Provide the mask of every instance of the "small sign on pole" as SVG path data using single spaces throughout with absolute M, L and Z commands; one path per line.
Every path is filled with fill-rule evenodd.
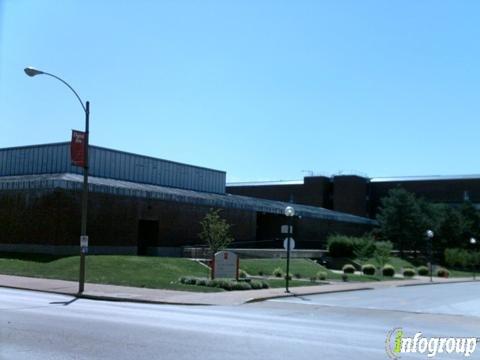
M 284 243 L 283 241 L 283 246 L 286 251 L 290 250 L 290 251 L 294 249 L 295 247 L 295 242 L 293 238 L 290 238 L 290 248 L 289 250 L 288 248 L 288 238 L 285 238 Z
M 291 224 L 290 226 L 288 225 L 282 225 L 281 228 L 281 233 L 284 234 L 291 234 L 293 230 Z
M 88 236 L 80 236 L 80 242 L 81 252 L 83 253 L 87 253 L 88 251 L 88 240 L 89 240 Z
M 71 149 L 71 159 L 72 165 L 81 167 L 85 167 L 86 163 L 85 145 L 87 134 L 84 132 L 76 130 L 72 130 Z

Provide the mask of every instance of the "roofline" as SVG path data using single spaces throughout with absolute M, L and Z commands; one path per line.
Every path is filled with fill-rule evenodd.
M 219 193 L 210 193 L 202 191 L 131 182 L 123 180 L 111 179 L 89 176 L 89 183 L 90 191 L 113 194 L 105 188 L 116 188 L 120 192 L 113 195 L 149 198 L 156 198 L 160 200 L 191 203 L 196 194 L 200 197 L 195 201 L 200 201 L 199 205 L 214 206 L 259 212 L 265 212 L 282 215 L 286 206 L 296 206 L 297 215 L 308 218 L 316 218 L 331 221 L 365 224 L 374 226 L 378 223 L 373 219 L 313 206 L 245 196 Z M 81 190 L 83 179 L 81 174 L 67 173 L 59 173 L 55 174 L 27 175 L 0 177 L 0 184 L 16 183 L 21 185 L 10 189 L 0 186 L 0 192 L 17 191 L 37 189 L 53 189 L 58 188 L 66 190 Z M 162 194 L 167 198 L 148 196 L 155 193 Z M 163 190 L 176 190 L 178 194 L 169 194 Z M 77 184 L 71 189 L 64 184 L 70 183 Z M 29 185 L 32 183 L 38 184 L 37 187 Z M 201 195 L 210 197 L 201 199 Z M 255 203 L 249 205 L 248 200 Z M 169 197 L 177 197 L 175 199 Z
M 226 183 L 226 187 L 233 187 L 252 186 L 261 186 L 282 185 L 303 185 L 305 181 L 301 180 L 280 180 L 278 181 L 268 181 L 246 182 L 236 182 Z
M 480 174 L 472 174 L 468 175 L 438 175 L 416 176 L 410 176 L 388 177 L 383 177 L 371 178 L 369 182 L 397 182 L 418 181 L 430 181 L 434 180 L 438 181 L 459 180 L 469 180 L 476 179 L 480 180 Z
M 174 161 L 136 153 L 120 150 L 89 144 L 89 147 L 94 148 L 130 155 L 154 160 L 158 160 L 174 164 L 187 166 L 204 170 L 207 170 L 222 173 L 226 175 L 226 171 L 210 168 Z M 68 141 L 64 142 L 59 142 L 40 144 L 28 145 L 0 148 L 0 151 L 7 150 L 12 150 L 34 148 L 45 147 L 59 145 L 68 145 L 71 143 Z

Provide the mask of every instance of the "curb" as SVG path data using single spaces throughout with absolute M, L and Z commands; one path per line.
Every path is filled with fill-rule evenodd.
M 43 290 L 30 288 L 11 286 L 13 285 L 0 285 L 0 288 L 3 288 L 19 290 L 29 291 L 45 293 L 68 296 L 78 299 L 85 299 L 99 301 L 123 302 L 138 303 L 152 304 L 165 305 L 180 305 L 203 306 L 215 306 L 215 304 L 195 303 L 172 302 L 164 301 L 149 300 L 115 297 L 86 294 L 71 293 L 49 290 Z
M 136 303 L 147 304 L 168 305 L 195 306 L 215 306 L 215 304 L 195 303 L 171 302 L 166 301 L 150 300 L 141 299 L 123 298 L 118 297 L 102 296 L 87 294 L 77 294 L 73 296 L 77 297 L 76 298 L 92 300 L 99 301 L 124 302 Z
M 396 286 L 399 287 L 409 287 L 414 286 L 433 285 L 438 285 L 453 284 L 462 283 L 477 282 L 477 280 L 472 280 L 474 279 L 470 280 L 457 280 L 442 282 L 430 282 L 415 284 L 403 284 Z
M 281 298 L 300 297 L 305 296 L 316 295 L 336 293 L 347 292 L 360 291 L 369 290 L 373 290 L 376 288 L 370 287 L 361 287 L 363 288 L 353 289 L 344 289 L 334 290 L 320 291 L 298 294 L 293 293 L 287 294 L 277 295 L 264 297 L 254 298 L 248 299 L 248 300 L 244 302 L 244 304 L 248 304 L 275 299 Z

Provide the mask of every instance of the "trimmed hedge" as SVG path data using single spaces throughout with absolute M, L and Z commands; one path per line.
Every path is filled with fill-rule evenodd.
M 383 276 L 393 277 L 395 274 L 395 268 L 391 265 L 387 264 L 382 268 L 382 272 Z
M 353 274 L 355 271 L 355 267 L 353 265 L 349 264 L 345 264 L 342 268 L 343 273 L 348 274 Z
M 264 289 L 269 288 L 269 284 L 267 282 L 254 280 L 248 282 L 246 281 L 237 281 L 229 279 L 219 279 L 209 280 L 205 278 L 198 278 L 194 277 L 184 276 L 179 279 L 180 283 L 190 285 L 204 286 L 220 288 L 229 291 L 233 290 L 237 290 Z
M 419 266 L 417 269 L 418 274 L 421 276 L 428 276 L 429 274 L 429 268 L 426 266 Z
M 281 268 L 277 268 L 275 269 L 274 269 L 272 273 L 273 275 L 274 276 L 279 278 L 283 277 L 283 270 Z
M 366 264 L 362 266 L 362 270 L 363 274 L 368 275 L 375 275 L 376 269 L 376 267 L 374 265 L 370 264 Z
M 327 278 L 327 274 L 328 276 L 327 272 L 323 271 L 319 271 L 318 273 L 317 271 L 316 277 L 320 280 L 326 280 Z
M 416 275 L 416 273 L 414 269 L 410 268 L 405 268 L 403 271 L 403 276 L 406 277 L 412 277 Z
M 450 273 L 449 272 L 448 270 L 444 268 L 439 268 L 441 269 L 438 269 L 436 273 L 438 277 L 448 278 Z

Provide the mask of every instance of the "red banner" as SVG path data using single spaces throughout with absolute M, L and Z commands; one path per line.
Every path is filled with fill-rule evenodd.
M 85 132 L 78 131 L 76 130 L 72 130 L 71 149 L 71 161 L 73 165 L 81 167 L 85 167 L 85 158 L 86 160 L 85 151 L 85 147 L 86 137 Z

